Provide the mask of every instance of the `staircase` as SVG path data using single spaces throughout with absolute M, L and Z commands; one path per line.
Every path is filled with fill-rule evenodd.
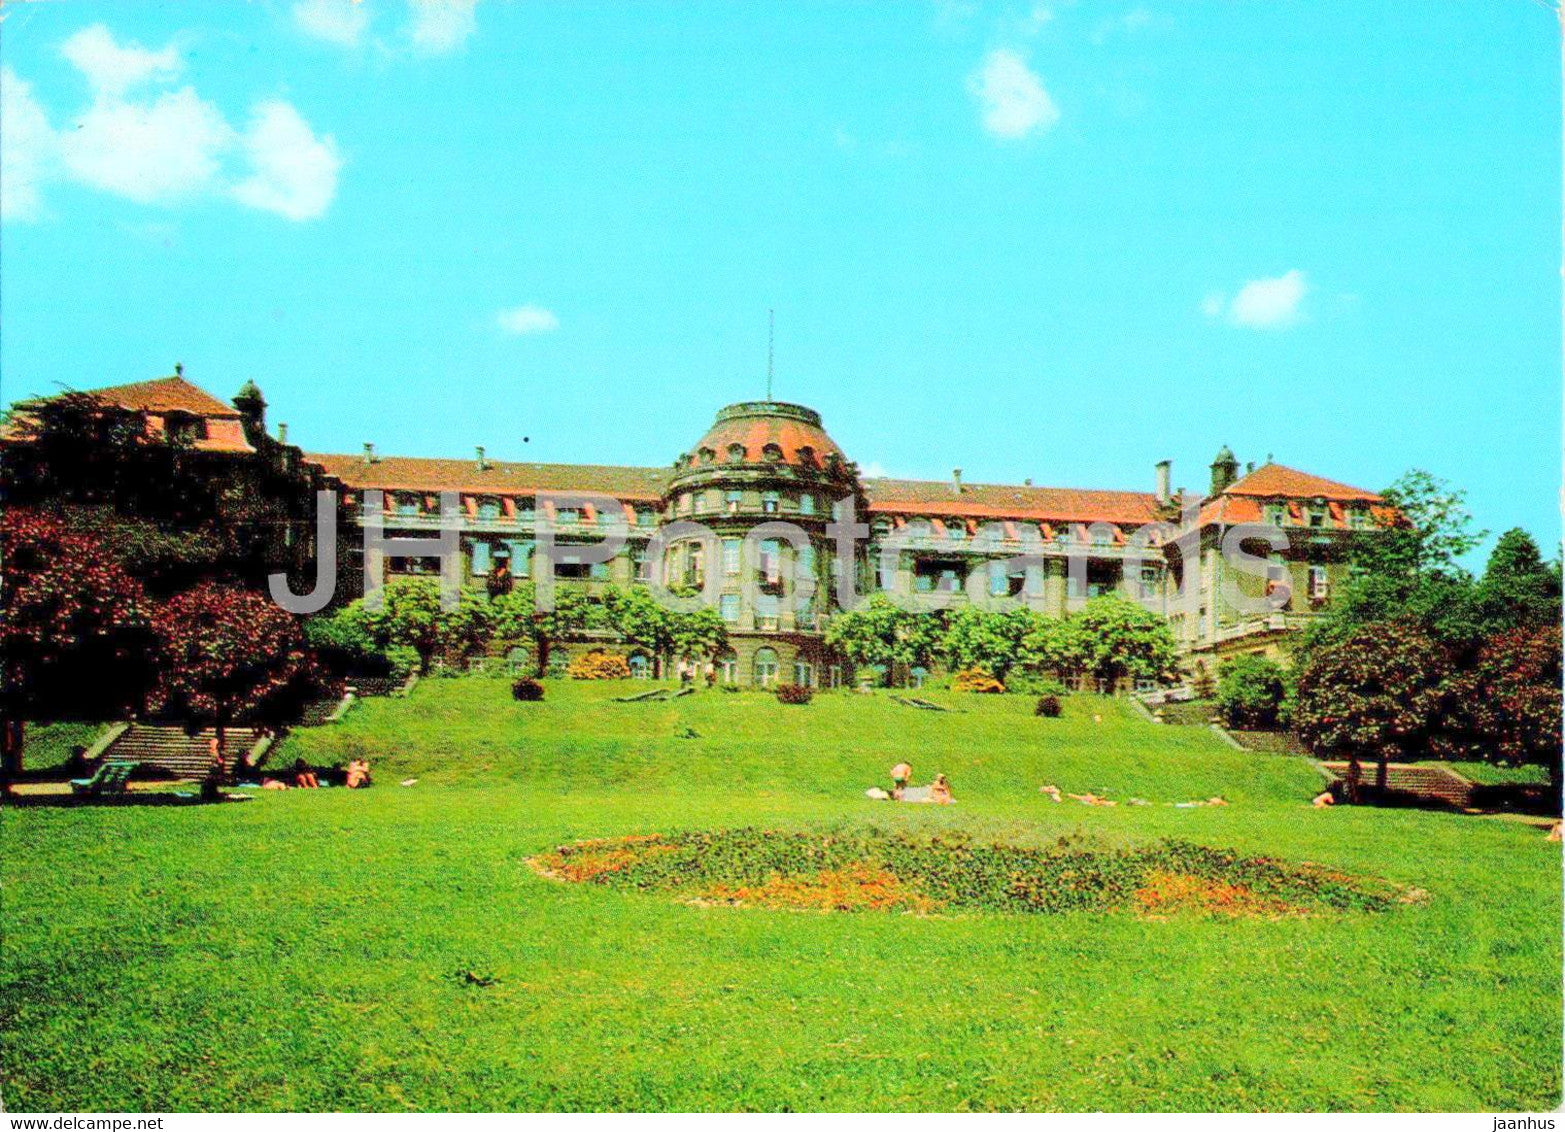
M 1443 802 L 1459 808 L 1468 808 L 1474 789 L 1474 783 L 1444 767 L 1389 764 L 1387 776 L 1387 791 Z M 1361 763 L 1361 784 L 1373 788 L 1376 782 L 1377 766 L 1372 762 Z M 1338 780 L 1346 780 L 1348 766 L 1347 762 L 1326 762 L 1321 765 L 1334 774 Z
M 158 726 L 132 723 L 105 749 L 106 759 L 131 761 L 144 765 L 157 767 L 183 778 L 204 778 L 211 765 L 209 746 L 213 733 L 210 729 L 191 734 L 180 726 Z M 231 772 L 239 755 L 253 751 L 258 759 L 270 739 L 252 728 L 232 727 L 225 730 L 222 752 L 226 770 Z

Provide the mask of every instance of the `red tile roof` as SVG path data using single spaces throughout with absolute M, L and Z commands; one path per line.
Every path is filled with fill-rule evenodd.
M 1228 495 L 1296 499 L 1324 499 L 1342 502 L 1379 502 L 1382 498 L 1379 494 L 1350 486 L 1279 464 L 1269 463 L 1244 476 L 1226 489 L 1224 493 Z
M 1044 520 L 1064 522 L 1103 522 L 1138 525 L 1157 519 L 1157 501 L 1152 493 L 1122 491 L 1006 485 L 963 484 L 958 494 L 952 481 L 921 481 L 873 478 L 863 481 L 871 512 Z
M 306 458 L 350 488 L 439 492 L 446 489 L 475 494 L 516 495 L 575 492 L 602 494 L 623 500 L 650 501 L 661 500 L 668 476 L 666 469 L 622 466 L 504 462 L 491 460 L 481 472 L 475 460 L 398 457 L 380 457 L 368 464 L 362 455 L 328 454 L 307 454 Z
M 103 400 L 125 408 L 159 414 L 170 412 L 184 412 L 209 417 L 239 418 L 238 410 L 177 375 L 152 380 L 84 391 Z
M 760 463 L 765 459 L 765 447 L 775 445 L 781 450 L 783 462 L 795 465 L 802 464 L 801 449 L 810 448 L 815 465 L 823 465 L 831 454 L 845 459 L 840 449 L 819 423 L 819 417 L 813 410 L 791 404 L 771 402 L 752 402 L 728 406 L 721 410 L 715 423 L 689 453 L 699 466 L 701 449 L 711 450 L 715 464 L 730 462 L 730 448 L 736 444 L 744 449 L 742 462 Z

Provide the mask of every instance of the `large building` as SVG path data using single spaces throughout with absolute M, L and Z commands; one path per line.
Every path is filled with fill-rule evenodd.
M 947 481 L 918 481 L 865 477 L 827 432 L 816 410 L 779 401 L 744 402 L 722 407 L 708 431 L 664 467 L 490 461 L 482 448 L 463 459 L 412 458 L 378 453 L 372 445 L 351 454 L 309 453 L 266 435 L 264 398 L 249 382 L 230 407 L 176 376 L 95 391 L 101 399 L 143 412 L 160 429 L 181 429 L 213 458 L 234 463 L 234 483 L 250 482 L 238 471 L 253 462 L 295 472 L 295 496 L 276 505 L 294 559 L 313 554 L 313 492 L 325 486 L 341 498 L 338 601 L 361 593 L 365 578 L 437 572 L 440 563 L 429 555 L 387 556 L 365 537 L 367 500 L 380 492 L 376 525 L 389 538 L 431 536 L 444 525 L 440 498 L 454 495 L 464 581 L 483 586 L 497 570 L 519 579 L 537 575 L 539 523 L 555 544 L 551 572 L 556 584 L 588 590 L 644 584 L 701 588 L 714 600 L 730 634 L 721 676 L 736 683 L 837 683 L 851 676 L 823 641 L 844 568 L 857 593 L 884 590 L 911 600 L 948 605 L 1005 598 L 1052 616 L 1063 616 L 1095 595 L 1117 591 L 1167 615 L 1192 669 L 1241 652 L 1270 652 L 1325 608 L 1343 575 L 1348 541 L 1377 526 L 1384 508 L 1378 495 L 1268 461 L 1245 469 L 1225 446 L 1212 463 L 1209 490 L 1197 498 L 1171 492 L 1169 463 L 1154 464 L 1151 492 L 967 483 L 957 469 Z M 1232 533 L 1247 524 L 1267 524 L 1282 531 L 1258 568 L 1235 568 Z M 827 527 L 851 514 L 869 531 L 846 561 Z M 608 535 L 620 545 L 605 561 L 591 549 Z

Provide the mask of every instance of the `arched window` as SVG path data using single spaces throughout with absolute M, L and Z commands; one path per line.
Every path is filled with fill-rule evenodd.
M 746 449 L 741 443 L 733 443 L 728 446 L 727 453 L 729 461 L 737 463 L 744 461 L 746 454 Z
M 756 651 L 753 661 L 753 677 L 756 686 L 769 687 L 776 684 L 778 675 L 778 655 L 775 650 L 769 647 L 762 647 Z
M 816 456 L 813 447 L 808 445 L 798 447 L 796 454 L 799 464 L 808 468 L 812 468 L 816 466 Z
M 794 684 L 806 686 L 813 686 L 815 682 L 814 667 L 811 663 L 800 659 L 794 663 Z
M 716 657 L 721 682 L 725 684 L 737 684 L 737 655 L 732 649 L 728 649 Z
M 716 454 L 713 449 L 706 447 L 702 447 L 698 453 L 701 463 L 708 464 L 715 462 Z
M 650 679 L 652 668 L 649 658 L 643 653 L 637 652 L 630 655 L 628 659 L 628 664 L 632 678 L 640 680 Z
M 763 447 L 763 458 L 768 461 L 773 462 L 779 462 L 783 460 L 784 456 L 782 448 L 778 445 L 774 443 L 769 443 Z
M 929 675 L 928 669 L 923 666 L 914 666 L 910 669 L 909 678 L 909 683 L 911 688 L 916 689 L 921 689 L 924 685 Z

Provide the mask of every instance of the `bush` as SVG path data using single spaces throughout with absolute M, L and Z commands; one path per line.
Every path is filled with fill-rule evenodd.
M 729 693 L 738 693 L 744 690 L 738 683 L 729 682 L 720 684 L 719 687 L 721 691 Z
M 513 699 L 518 702 L 537 702 L 544 700 L 544 686 L 537 680 L 529 677 L 525 677 L 514 681 L 512 689 Z
M 592 650 L 570 661 L 566 668 L 566 672 L 571 678 L 586 680 L 627 679 L 631 676 L 628 663 L 623 656 L 599 650 Z
M 1217 688 L 1218 711 L 1226 724 L 1234 728 L 1266 730 L 1285 725 L 1291 708 L 1291 695 L 1288 673 L 1278 662 L 1264 656 L 1240 656 L 1222 665 Z
M 955 673 L 952 686 L 955 691 L 986 694 L 1004 693 L 1006 689 L 1005 684 L 989 673 L 979 668 L 968 668 Z
M 1035 715 L 1040 717 L 1055 718 L 1059 717 L 1061 713 L 1061 705 L 1059 697 L 1051 694 L 1040 696 L 1035 707 Z
M 416 649 L 406 645 L 395 645 L 385 649 L 384 656 L 389 668 L 389 674 L 399 679 L 403 679 L 421 667 L 421 659 Z
M 810 703 L 813 695 L 813 690 L 809 685 L 795 684 L 779 684 L 776 689 L 776 697 L 780 703 L 801 705 Z

